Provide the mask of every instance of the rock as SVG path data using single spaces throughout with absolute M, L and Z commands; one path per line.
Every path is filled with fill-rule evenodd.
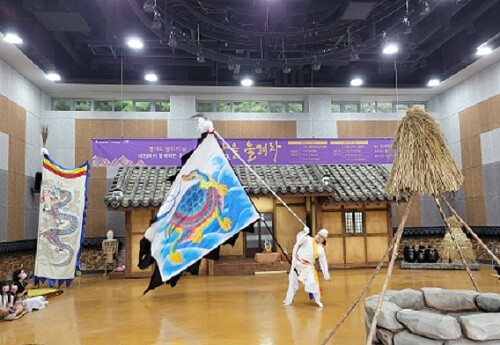
M 491 312 L 500 312 L 500 294 L 492 293 L 481 293 L 476 299 L 476 303 L 479 308 L 484 311 Z
M 419 310 L 417 311 L 409 309 L 403 309 L 397 313 L 397 320 L 413 333 L 434 339 L 456 339 L 462 336 L 459 322 L 454 317 L 424 310 Z
M 444 345 L 499 345 L 499 341 L 475 341 L 464 338 L 460 338 L 458 339 L 445 341 Z
M 481 314 L 483 312 L 479 311 L 474 311 L 476 312 L 467 312 L 451 313 L 447 313 L 447 315 L 454 317 L 460 324 L 460 317 L 465 316 Z
M 439 311 L 448 312 L 477 311 L 478 309 L 475 303 L 475 299 L 480 294 L 474 291 L 460 290 L 445 290 L 438 288 L 422 288 L 425 302 L 428 307 L 439 310 Z
M 400 330 L 404 328 L 402 324 L 397 321 L 396 314 L 402 309 L 392 302 L 384 301 L 382 305 L 379 317 L 377 321 L 377 326 L 393 331 Z M 371 322 L 372 318 L 373 319 L 378 301 L 378 299 L 372 299 L 365 302 L 365 311 Z
M 393 302 L 401 308 L 406 309 L 423 309 L 425 306 L 423 294 L 421 291 L 416 290 L 407 288 L 407 289 L 402 290 L 395 294 Z
M 368 316 L 365 316 L 365 325 L 366 337 L 368 337 L 370 331 L 371 323 L 371 319 L 368 318 Z M 377 337 L 377 331 L 375 335 L 375 336 L 372 342 L 372 344 L 381 344 L 380 340 Z
M 376 334 L 378 339 L 385 345 L 393 345 L 393 339 L 394 333 L 390 331 L 380 328 L 379 327 Z
M 394 335 L 393 340 L 393 344 L 396 345 L 442 345 L 444 344 L 442 340 L 435 340 L 419 336 L 411 333 L 407 331 L 403 331 Z
M 474 315 L 461 316 L 459 320 L 460 320 L 465 336 L 473 340 L 500 340 L 500 313 L 486 313 Z

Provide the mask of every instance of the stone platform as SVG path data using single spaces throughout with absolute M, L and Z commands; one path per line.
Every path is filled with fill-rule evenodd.
M 248 275 L 255 274 L 255 272 L 278 271 L 288 271 L 290 268 L 290 264 L 286 261 L 278 260 L 273 262 L 269 262 L 257 263 L 254 259 L 248 258 L 225 258 L 221 257 L 220 259 L 215 261 L 213 269 L 213 275 Z
M 401 261 L 400 269 L 420 269 L 443 270 L 464 270 L 466 269 L 463 264 L 453 263 L 422 263 L 414 262 L 412 263 L 404 261 Z M 472 270 L 480 270 L 480 266 L 478 262 L 469 264 L 469 268 Z

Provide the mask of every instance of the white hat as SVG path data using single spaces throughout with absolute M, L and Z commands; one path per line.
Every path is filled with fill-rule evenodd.
M 325 239 L 326 241 L 328 237 L 328 230 L 323 228 L 324 229 L 319 230 L 318 235 L 319 235 Z

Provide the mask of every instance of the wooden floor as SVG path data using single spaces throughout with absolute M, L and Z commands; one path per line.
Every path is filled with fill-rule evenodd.
M 300 289 L 292 306 L 284 307 L 282 303 L 287 287 L 287 275 L 245 276 L 182 277 L 177 287 L 163 286 L 141 297 L 148 280 L 109 280 L 102 276 L 85 276 L 76 281 L 61 295 L 53 298 L 46 309 L 29 313 L 19 320 L 0 322 L 0 344 L 34 344 L 55 345 L 62 344 L 89 345 L 112 344 L 169 344 L 174 345 L 221 344 L 257 344 L 261 345 L 282 344 L 320 344 L 345 311 L 371 275 L 373 269 L 331 270 L 332 282 L 322 282 L 324 309 L 318 309 Z M 391 280 L 390 289 L 437 287 L 453 289 L 473 289 L 465 271 L 402 270 L 397 268 Z M 329 344 L 365 344 L 364 309 L 360 303 Z M 490 275 L 495 271 L 489 266 L 485 265 L 473 273 L 483 291 L 500 293 L 500 282 Z M 386 270 L 382 270 L 368 294 L 376 294 L 380 290 Z

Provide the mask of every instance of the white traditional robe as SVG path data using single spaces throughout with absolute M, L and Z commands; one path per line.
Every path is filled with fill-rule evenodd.
M 298 233 L 296 243 L 294 246 L 292 254 L 292 263 L 289 275 L 289 285 L 284 304 L 288 305 L 292 303 L 294 295 L 298 289 L 299 281 L 303 283 L 305 291 L 314 295 L 315 300 L 318 305 L 320 304 L 320 292 L 317 272 L 314 264 L 316 259 L 318 259 L 325 280 L 329 280 L 330 278 L 326 256 L 323 246 L 317 244 L 314 237 L 308 236 L 309 232 L 308 229 Z

